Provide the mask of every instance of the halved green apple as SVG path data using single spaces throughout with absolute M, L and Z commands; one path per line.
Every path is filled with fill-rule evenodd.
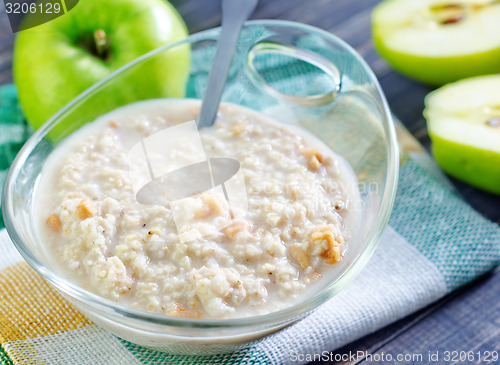
M 492 75 L 470 78 L 444 86 L 432 92 L 426 97 L 424 115 L 427 120 L 428 129 L 432 142 L 432 152 L 439 165 L 449 174 L 470 184 L 496 194 L 500 194 L 500 75 Z
M 393 67 L 400 72 L 415 79 L 431 85 L 440 85 L 469 77 L 500 72 L 500 0 L 385 0 L 376 6 L 372 14 L 372 26 L 374 45 L 381 56 Z

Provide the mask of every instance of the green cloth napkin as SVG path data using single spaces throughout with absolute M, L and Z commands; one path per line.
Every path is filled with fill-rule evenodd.
M 2 188 L 9 168 L 17 153 L 28 138 L 31 132 L 29 127 L 26 122 L 18 103 L 16 89 L 14 85 L 5 85 L 0 88 L 0 185 Z M 0 217 L 0 229 L 4 227 L 3 217 Z

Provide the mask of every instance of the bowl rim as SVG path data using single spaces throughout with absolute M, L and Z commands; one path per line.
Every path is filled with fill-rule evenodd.
M 155 49 L 137 58 L 116 70 L 84 91 L 68 103 L 40 127 L 28 140 L 14 159 L 5 181 L 2 196 L 2 211 L 7 231 L 16 248 L 31 267 L 56 288 L 73 299 L 105 312 L 109 312 L 133 319 L 156 324 L 177 327 L 200 328 L 240 328 L 289 322 L 311 311 L 331 298 L 344 287 L 360 272 L 372 255 L 389 220 L 395 198 L 398 180 L 399 162 L 398 144 L 392 116 L 384 94 L 374 73 L 364 59 L 346 42 L 333 34 L 319 28 L 298 22 L 279 20 L 253 20 L 245 22 L 243 29 L 258 26 L 279 26 L 285 29 L 294 28 L 316 34 L 331 40 L 350 53 L 355 60 L 360 63 L 375 87 L 381 102 L 381 114 L 384 120 L 383 127 L 388 143 L 386 143 L 387 165 L 386 179 L 381 196 L 380 211 L 373 224 L 371 237 L 364 243 L 366 247 L 335 281 L 312 296 L 284 309 L 266 314 L 247 317 L 220 319 L 197 319 L 173 317 L 132 308 L 117 303 L 86 290 L 48 268 L 27 248 L 19 234 L 15 224 L 12 219 L 13 202 L 10 198 L 21 166 L 34 149 L 60 117 L 87 97 L 124 71 L 145 60 L 168 49 L 184 44 L 189 44 L 203 40 L 216 40 L 221 27 L 213 28 L 193 34 L 179 41 Z

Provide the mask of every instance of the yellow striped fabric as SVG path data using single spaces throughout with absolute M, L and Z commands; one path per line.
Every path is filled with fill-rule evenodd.
M 52 288 L 24 261 L 10 266 L 0 271 L 0 343 L 9 353 L 12 360 L 18 358 L 20 363 L 41 363 L 35 359 L 37 350 L 25 340 L 50 335 L 91 325 L 92 323 L 73 307 Z M 8 345 L 17 341 L 24 341 L 22 348 L 22 356 L 12 351 L 13 347 Z
M 2 296 L 0 303 L 0 342 L 23 340 L 27 338 L 48 335 L 93 324 L 65 300 L 53 289 L 24 261 L 0 271 L 0 292 Z

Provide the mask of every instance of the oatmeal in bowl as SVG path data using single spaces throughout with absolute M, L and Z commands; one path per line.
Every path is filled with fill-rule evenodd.
M 211 319 L 245 317 L 267 314 L 291 306 L 313 288 L 320 286 L 338 272 L 345 252 L 351 249 L 350 242 L 356 222 L 352 207 L 359 198 L 355 174 L 345 160 L 308 133 L 296 127 L 287 127 L 255 111 L 233 104 L 222 104 L 215 125 L 190 135 L 176 135 L 182 125 L 197 117 L 200 100 L 160 99 L 122 107 L 90 123 L 62 143 L 51 155 L 41 175 L 35 199 L 39 233 L 57 267 L 83 287 L 103 297 L 137 309 L 170 316 Z M 179 198 L 171 181 L 160 180 L 156 190 L 151 190 L 148 205 L 138 201 L 138 190 L 163 172 L 173 173 L 204 157 L 208 161 L 229 157 L 239 163 L 239 171 L 224 183 L 224 191 L 219 185 Z M 205 178 L 200 171 L 191 168 L 191 175 L 180 175 L 182 187 Z M 178 140 L 165 148 L 153 141 L 168 139 L 169 134 Z M 198 149 L 205 154 L 193 159 Z M 135 146 L 145 147 L 134 154 Z
M 3 216 L 11 239 L 27 263 L 72 304 L 97 325 L 130 342 L 173 353 L 208 354 L 238 350 L 301 319 L 337 293 L 360 272 L 375 249 L 389 218 L 396 190 L 399 157 L 394 129 L 386 102 L 375 77 L 363 60 L 345 43 L 324 31 L 301 24 L 254 20 L 243 27 L 215 126 L 197 131 L 195 122 L 219 32 L 215 28 L 154 51 L 127 65 L 81 94 L 35 132 L 18 154 L 6 178 L 2 201 Z M 131 82 L 143 79 L 155 63 L 188 47 L 191 51 L 191 69 L 184 85 L 176 85 L 185 95 L 174 95 L 167 85 L 160 89 Z M 338 72 L 327 72 L 325 77 L 338 77 L 334 91 L 308 98 L 307 92 L 326 84 L 313 68 L 322 71 L 336 67 Z M 301 93 L 284 95 L 288 85 Z M 314 55 L 308 68 L 302 67 L 308 55 Z M 287 68 L 276 68 L 275 60 L 286 62 Z M 328 61 L 318 69 L 319 60 Z

